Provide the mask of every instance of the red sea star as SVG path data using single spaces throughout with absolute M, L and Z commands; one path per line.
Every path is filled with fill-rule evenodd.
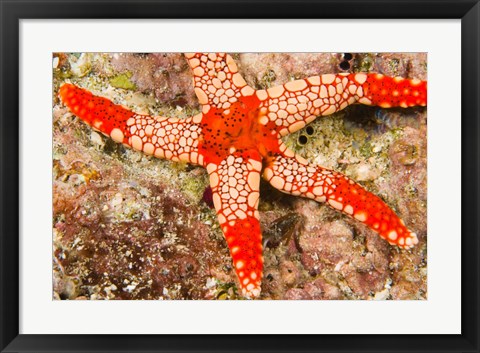
M 281 142 L 280 137 L 299 130 L 317 117 L 332 114 L 354 103 L 379 106 L 383 108 L 421 106 L 426 106 L 426 82 L 364 73 L 315 76 L 263 90 L 255 90 L 246 84 L 232 58 L 225 54 L 198 54 L 185 54 L 194 75 L 193 81 L 195 92 L 202 107 L 202 113 L 185 120 L 139 115 L 74 85 L 65 84 L 61 87 L 59 95 L 72 112 L 91 126 L 118 142 L 157 157 L 201 165 L 208 170 L 215 209 L 229 248 L 243 294 L 248 297 L 257 297 L 260 293 L 263 266 L 262 245 L 258 210 L 260 175 L 280 191 L 328 203 L 332 207 L 366 224 L 391 244 L 404 248 L 410 248 L 418 242 L 416 234 L 408 230 L 401 219 L 379 198 L 342 174 L 313 165 L 291 151 Z

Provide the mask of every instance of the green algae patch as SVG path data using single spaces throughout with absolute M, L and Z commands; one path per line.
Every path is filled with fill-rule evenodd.
M 118 75 L 111 78 L 110 79 L 109 81 L 112 86 L 116 88 L 120 88 L 128 90 L 136 90 L 136 85 L 129 79 L 132 77 L 132 73 L 128 72 L 126 72 Z
M 356 65 L 354 65 L 353 70 L 355 72 L 370 72 L 374 64 L 374 56 L 371 54 L 360 55 L 356 63 Z
M 184 178 L 181 182 L 182 189 L 187 195 L 189 197 L 194 200 L 198 201 L 202 199 L 203 194 L 205 190 L 209 185 L 207 175 L 206 174 L 202 175 L 189 175 Z

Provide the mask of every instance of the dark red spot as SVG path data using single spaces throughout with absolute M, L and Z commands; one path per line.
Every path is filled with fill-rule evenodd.
M 210 208 L 212 208 L 214 207 L 213 200 L 213 195 L 212 190 L 210 186 L 208 186 L 205 190 L 202 197 L 202 201 L 206 203 Z

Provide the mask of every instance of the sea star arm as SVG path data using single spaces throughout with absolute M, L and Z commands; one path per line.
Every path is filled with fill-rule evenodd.
M 229 247 L 233 263 L 243 294 L 248 297 L 257 297 L 260 293 L 263 264 L 261 235 L 258 210 L 260 175 L 262 165 L 259 158 L 249 158 L 236 153 L 222 160 L 219 164 L 209 163 L 207 169 L 212 190 L 214 205 L 220 225 Z
M 246 83 L 244 79 L 238 71 L 237 65 L 230 55 L 223 53 L 187 53 L 185 55 L 193 73 L 193 79 L 194 89 L 200 104 L 201 104 L 203 113 L 207 113 L 212 105 L 218 109 L 228 110 L 233 103 L 237 102 L 238 98 L 242 96 L 249 96 L 253 95 L 255 91 Z
M 367 225 L 390 243 L 407 249 L 412 247 L 419 242 L 416 234 L 407 229 L 404 223 L 386 203 L 343 174 L 319 166 L 311 165 L 304 159 L 283 146 L 283 153 L 278 153 L 268 161 L 262 176 L 273 186 L 283 192 L 309 198 L 319 202 L 325 202 L 330 206 Z
M 150 155 L 175 161 L 183 161 L 195 164 L 204 165 L 203 156 L 198 150 L 199 137 L 201 133 L 200 123 L 203 116 L 199 115 L 185 119 L 158 117 L 137 114 L 116 104 L 105 98 L 96 96 L 86 90 L 71 84 L 65 84 L 60 88 L 59 95 L 64 104 L 77 116 L 93 128 L 112 138 L 113 140 Z
M 262 106 L 267 109 L 266 114 L 261 118 L 264 125 L 271 121 L 275 122 L 281 136 L 297 131 L 319 116 L 326 116 L 343 109 L 349 105 L 356 103 L 368 105 L 376 105 L 384 108 L 399 107 L 425 106 L 427 102 L 427 82 L 416 79 L 405 79 L 401 77 L 390 77 L 379 74 L 367 73 L 357 73 L 355 74 L 327 74 L 288 82 L 286 84 L 255 92 L 262 102 Z

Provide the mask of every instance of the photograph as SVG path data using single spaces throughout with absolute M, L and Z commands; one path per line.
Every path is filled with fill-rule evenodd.
M 194 53 L 54 52 L 52 60 L 52 102 L 52 184 L 53 192 L 52 237 L 52 299 L 58 300 L 428 300 L 427 275 L 427 52 L 282 53 L 278 52 Z

